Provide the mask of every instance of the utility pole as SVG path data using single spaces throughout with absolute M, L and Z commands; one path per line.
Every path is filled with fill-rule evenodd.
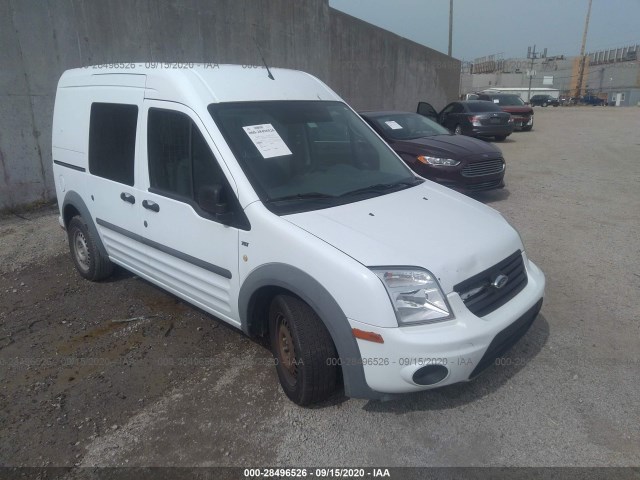
M 586 61 L 585 52 L 586 42 L 591 9 L 592 4 L 592 0 L 589 0 L 588 10 L 586 18 L 582 41 L 580 55 L 580 61 L 576 89 L 574 97 L 577 99 L 581 97 L 585 66 Z
M 453 0 L 450 0 L 449 24 L 449 30 L 448 51 L 448 56 L 452 57 L 452 40 L 453 18 Z
M 527 58 L 532 60 L 531 62 L 528 74 L 529 78 L 528 95 L 527 101 L 530 101 L 531 97 L 531 92 L 532 78 L 534 77 L 535 73 L 533 69 L 534 65 L 534 61 L 538 58 L 545 58 L 547 53 L 547 49 L 545 48 L 542 54 L 536 51 L 536 45 L 532 46 L 534 47 L 529 46 L 528 49 Z

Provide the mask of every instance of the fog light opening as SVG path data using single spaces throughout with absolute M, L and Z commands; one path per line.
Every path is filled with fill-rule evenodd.
M 448 369 L 442 365 L 428 365 L 419 369 L 413 374 L 412 379 L 414 383 L 425 386 L 429 385 L 433 385 L 441 381 L 447 377 L 448 373 Z

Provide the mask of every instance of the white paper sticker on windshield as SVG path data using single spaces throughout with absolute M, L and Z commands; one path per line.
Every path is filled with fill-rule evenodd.
M 262 124 L 242 127 L 261 154 L 265 159 L 275 157 L 286 155 L 291 155 L 292 153 L 275 129 L 271 124 Z
M 402 129 L 403 127 L 396 122 L 394 121 L 388 121 L 384 122 L 393 130 Z
M 497 103 L 499 103 L 499 99 L 493 99 L 493 103 L 499 104 Z

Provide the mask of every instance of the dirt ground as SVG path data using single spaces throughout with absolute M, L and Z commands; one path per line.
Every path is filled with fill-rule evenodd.
M 0 218 L 0 462 L 3 466 L 246 466 L 250 465 L 361 466 L 640 466 L 640 344 L 640 310 L 637 300 L 640 278 L 640 108 L 569 108 L 536 108 L 534 131 L 515 133 L 501 144 L 508 165 L 505 189 L 476 196 L 499 211 L 520 231 L 528 254 L 547 274 L 548 288 L 542 312 L 529 333 L 509 352 L 507 365 L 493 367 L 475 381 L 382 403 L 348 399 L 339 394 L 325 404 L 306 409 L 295 406 L 281 393 L 267 347 L 121 269 L 106 282 L 90 283 L 75 273 L 54 208 Z

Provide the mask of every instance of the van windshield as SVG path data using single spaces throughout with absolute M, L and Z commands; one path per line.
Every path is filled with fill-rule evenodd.
M 341 102 L 317 101 L 262 101 L 258 102 L 232 102 L 209 105 L 209 111 L 243 170 L 262 201 L 273 213 L 284 214 L 319 209 L 352 202 L 414 186 L 422 182 L 356 114 Z

